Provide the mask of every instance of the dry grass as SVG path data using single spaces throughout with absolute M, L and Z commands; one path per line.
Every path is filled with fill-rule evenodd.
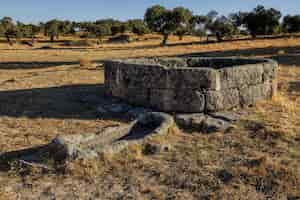
M 160 48 L 160 36 L 150 35 L 143 38 L 138 42 L 120 45 L 116 44 L 105 44 L 89 47 L 65 47 L 59 42 L 51 45 L 52 49 L 38 49 L 48 43 L 37 43 L 34 48 L 17 45 L 10 47 L 5 44 L 0 44 L 0 128 L 0 151 L 10 151 L 45 144 L 59 133 L 70 134 L 96 132 L 107 125 L 127 123 L 118 119 L 106 119 L 96 114 L 97 104 L 87 104 L 80 101 L 81 96 L 103 95 L 103 68 L 96 68 L 90 71 L 87 67 L 93 62 L 108 58 L 118 58 L 142 56 L 169 55 L 203 52 L 207 55 L 242 56 L 252 56 L 274 58 L 280 63 L 278 93 L 272 101 L 260 102 L 254 107 L 249 109 L 249 115 L 228 132 L 205 135 L 198 133 L 184 133 L 180 130 L 173 130 L 167 136 L 149 141 L 152 145 L 168 145 L 167 150 L 152 154 L 145 153 L 144 147 L 134 146 L 118 155 L 110 158 L 75 162 L 65 166 L 57 166 L 56 171 L 47 172 L 30 168 L 17 168 L 9 172 L 0 171 L 0 199 L 267 199 L 296 199 L 300 197 L 300 143 L 300 64 L 299 53 L 300 39 L 294 38 L 267 40 L 223 42 L 219 44 L 195 44 L 200 38 L 188 37 L 181 41 L 171 36 L 170 46 Z M 75 38 L 62 38 L 72 40 Z
M 92 61 L 86 58 L 80 58 L 79 61 L 80 66 L 83 67 L 88 67 L 93 65 Z

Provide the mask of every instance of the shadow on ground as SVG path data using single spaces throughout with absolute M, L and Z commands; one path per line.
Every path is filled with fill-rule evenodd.
M 38 88 L 22 90 L 6 91 L 0 91 L 0 116 L 20 117 L 39 118 L 77 119 L 95 119 L 100 118 L 115 119 L 113 116 L 100 116 L 96 109 L 99 105 L 113 102 L 115 100 L 105 95 L 104 86 L 103 84 L 95 84 L 91 85 L 69 85 L 60 87 L 42 88 Z M 122 120 L 118 116 L 116 120 Z
M 0 65 L 0 69 L 6 69 L 10 70 L 21 69 L 36 69 L 54 67 L 59 67 L 63 65 L 71 65 L 78 64 L 78 62 L 70 62 L 62 61 L 59 61 L 55 62 L 1 62 Z
M 293 81 L 289 83 L 289 90 L 288 88 L 289 92 L 295 91 L 296 92 L 300 92 L 300 81 Z

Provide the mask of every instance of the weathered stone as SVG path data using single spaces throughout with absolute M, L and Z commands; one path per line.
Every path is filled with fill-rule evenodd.
M 263 82 L 263 72 L 264 74 L 263 65 L 261 64 L 255 64 L 257 65 L 253 65 L 235 66 L 231 67 L 223 68 L 219 70 L 220 74 L 221 88 L 223 89 L 232 88 L 236 89 L 241 87 L 250 85 L 259 84 Z
M 258 101 L 271 98 L 273 93 L 272 92 L 272 84 L 270 83 L 265 83 L 263 84 L 253 85 L 248 87 L 242 88 L 241 87 L 240 93 L 240 97 L 241 105 L 247 106 L 252 105 L 253 105 Z
M 197 114 L 180 114 L 176 115 L 175 120 L 178 126 L 185 128 L 198 128 L 202 126 L 202 122 L 205 120 L 206 116 L 204 114 L 200 113 L 195 113 Z
M 214 91 L 208 91 L 205 96 L 206 96 L 205 102 L 206 100 L 205 109 L 208 112 L 212 112 L 224 110 L 229 110 L 233 108 L 241 106 L 240 105 L 240 100 L 239 93 L 238 89 L 226 89 L 228 90 Z
M 191 113 L 198 112 L 203 112 L 205 107 L 205 98 L 204 94 L 199 91 L 193 90 L 185 90 L 181 89 L 177 90 L 172 90 L 166 89 L 168 90 L 160 89 L 153 89 L 152 91 L 151 89 L 150 101 L 150 105 L 154 108 L 167 112 L 171 111 L 184 112 L 188 112 L 186 113 L 193 112 Z
M 264 73 L 263 74 L 263 82 L 268 82 L 269 80 L 269 82 L 273 80 L 274 79 L 276 79 L 278 71 L 278 63 L 273 61 L 274 60 L 268 60 L 269 62 L 264 63 L 263 66 Z
M 180 114 L 176 115 L 175 120 L 178 126 L 185 129 L 189 129 L 205 133 L 208 133 L 220 131 L 224 131 L 231 126 L 231 122 L 234 122 L 220 117 L 220 114 L 218 117 L 214 117 L 200 113 L 197 113 L 193 114 Z
M 269 99 L 276 93 L 277 83 L 275 82 L 277 74 L 277 62 L 266 59 L 224 58 L 208 58 L 194 57 L 192 58 L 161 58 L 131 59 L 111 61 L 105 62 L 105 86 L 108 94 L 120 98 L 133 104 L 145 107 L 152 107 L 158 110 L 168 112 L 185 112 L 189 113 L 198 112 L 213 112 L 245 106 L 253 104 L 256 100 Z
M 135 105 L 139 105 L 142 106 L 148 103 L 149 102 L 150 94 L 150 89 L 142 88 L 135 88 L 131 87 L 124 90 L 127 92 L 125 96 L 126 97 L 121 99 L 127 100 L 130 103 Z
M 219 131 L 224 131 L 229 128 L 231 124 L 227 121 L 221 119 L 215 118 L 209 116 L 203 121 L 202 126 L 202 131 L 206 133 L 218 132 Z
M 165 88 L 180 89 L 180 88 L 187 89 L 202 89 L 219 90 L 220 88 L 220 80 L 219 73 L 215 70 L 214 70 L 207 68 L 178 68 L 180 69 L 172 70 L 168 70 L 167 79 L 168 81 L 166 86 L 164 86 Z
M 27 149 L 14 152 L 0 153 L 0 164 L 9 164 L 12 162 L 20 160 L 39 162 L 48 159 L 53 159 L 57 161 L 81 159 L 87 159 L 96 157 L 100 155 L 110 154 L 114 154 L 119 152 L 130 145 L 141 145 L 145 142 L 149 141 L 154 135 L 160 135 L 167 134 L 174 124 L 173 118 L 169 115 L 162 113 L 147 113 L 135 121 L 128 125 L 111 127 L 105 129 L 98 133 L 86 134 L 88 133 L 73 135 L 63 135 L 56 137 L 53 141 L 46 145 L 30 149 Z
M 223 112 L 209 113 L 209 114 L 211 117 L 221 119 L 229 122 L 233 122 L 238 121 L 241 117 L 242 115 L 238 113 L 234 112 L 226 111 L 221 111 Z

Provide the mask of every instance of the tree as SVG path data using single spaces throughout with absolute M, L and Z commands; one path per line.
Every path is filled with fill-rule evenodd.
M 259 5 L 251 12 L 247 14 L 244 18 L 243 23 L 246 26 L 250 33 L 254 38 L 258 35 L 262 35 L 275 34 L 280 26 L 280 24 L 279 20 L 281 17 L 281 12 L 273 8 L 267 9 L 266 10 L 264 6 Z
M 231 37 L 231 36 L 237 32 L 237 28 L 235 27 L 230 19 L 224 16 L 220 16 L 222 17 L 215 18 L 215 20 L 211 21 L 207 24 L 207 29 L 211 31 L 210 32 L 216 36 L 218 42 L 224 41 L 223 40 L 223 38 L 227 36 Z
M 66 20 L 68 21 L 61 21 L 57 22 L 60 24 L 58 25 L 59 33 L 60 33 L 64 35 L 73 34 L 76 32 L 75 29 L 76 24 L 73 23 L 73 22 Z
M 198 16 L 194 18 L 194 23 L 199 24 L 203 25 L 202 26 L 203 31 L 208 32 L 216 37 L 218 42 L 219 42 L 223 41 L 224 37 L 230 37 L 238 32 L 237 28 L 234 24 L 230 17 L 229 18 L 225 16 L 218 16 L 219 14 L 215 11 L 214 10 L 209 12 L 206 16 Z
M 288 16 L 285 16 L 283 20 L 283 24 L 282 26 L 284 31 L 288 33 L 293 33 L 300 32 L 300 15 L 296 15 L 292 16 L 290 15 L 286 15 Z
M 115 35 L 119 33 L 125 33 L 126 30 L 128 30 L 128 27 L 126 23 L 119 23 L 121 24 L 116 24 L 111 27 L 111 31 L 112 35 Z
M 19 38 L 19 33 L 17 28 L 13 21 L 13 19 L 9 17 L 3 17 L 0 22 L 2 29 L 3 29 L 4 35 L 6 38 L 8 43 L 11 44 L 12 44 L 10 39 L 12 38 L 10 37 L 15 37 L 16 39 Z
M 175 19 L 174 19 L 177 26 L 175 33 L 179 38 L 181 40 L 183 39 L 183 35 L 191 31 L 191 27 L 192 13 L 189 9 L 182 7 L 177 7 L 173 9 L 173 14 Z
M 152 7 L 147 9 L 144 19 L 148 26 L 152 31 L 157 32 L 163 34 L 163 38 L 162 45 L 165 45 L 167 41 L 170 34 L 174 33 L 181 28 L 187 26 L 189 26 L 187 18 L 188 19 L 192 17 L 188 15 L 192 13 L 186 9 L 181 7 L 175 8 L 173 10 L 169 10 L 164 7 L 159 5 L 156 5 Z
M 34 39 L 35 35 L 39 33 L 40 31 L 41 30 L 39 26 L 32 24 L 24 24 L 20 22 L 17 22 L 17 28 L 21 37 L 28 38 L 32 38 L 32 40 Z
M 58 38 L 60 33 L 60 21 L 59 21 L 55 19 L 54 20 L 48 21 L 45 25 L 45 35 L 50 37 L 50 41 L 53 42 L 55 37 Z
M 200 36 L 205 36 L 207 31 L 207 29 L 206 25 L 208 21 L 209 20 L 207 16 L 203 15 L 194 15 L 191 19 L 191 27 L 193 34 Z
M 103 40 L 101 39 L 105 36 L 111 35 L 111 29 L 109 25 L 107 24 L 103 24 L 101 25 L 95 25 L 95 34 L 97 38 L 98 36 L 101 42 Z
M 134 20 L 129 20 L 127 21 L 128 27 L 131 32 L 136 34 L 139 35 L 143 35 L 149 33 L 150 31 L 147 26 L 144 22 L 143 20 L 139 19 L 132 19 Z
M 240 12 L 230 14 L 229 17 L 232 22 L 234 26 L 238 28 L 244 25 L 244 23 L 245 17 L 249 14 L 246 12 L 242 12 L 238 11 Z

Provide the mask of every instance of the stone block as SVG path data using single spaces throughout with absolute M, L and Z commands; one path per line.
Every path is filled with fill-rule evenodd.
M 263 82 L 263 72 L 264 74 L 263 65 L 261 64 L 255 64 L 257 65 L 253 65 L 235 66 L 231 67 L 223 68 L 219 70 L 220 74 L 221 89 L 234 88 L 238 88 L 243 87 L 248 85 L 252 85 L 259 84 Z
M 224 110 L 228 110 L 239 106 L 240 104 L 239 91 L 236 89 L 225 89 L 227 90 L 217 91 L 207 91 L 205 95 L 206 104 L 205 109 L 208 112 L 219 111 Z
M 275 62 L 271 60 L 270 61 L 263 64 L 263 82 L 270 82 L 277 77 L 278 69 L 278 64 Z
M 220 77 L 218 71 L 214 70 L 215 69 L 203 68 L 184 68 L 180 69 L 172 69 L 168 70 L 167 74 L 168 76 L 167 81 L 166 88 L 176 89 L 180 88 L 187 89 L 202 89 L 219 90 L 220 88 Z
M 179 90 L 159 89 L 152 89 L 150 93 L 151 93 L 150 98 L 150 105 L 155 108 L 164 111 L 168 112 L 172 111 L 177 112 L 184 112 L 188 113 L 195 112 L 202 112 L 204 111 L 205 103 L 205 98 L 204 94 L 199 91 L 193 90 L 183 90 L 177 89 Z
M 271 99 L 272 97 L 272 84 L 270 83 L 266 83 L 262 84 L 254 85 L 246 87 L 245 87 L 240 90 L 240 97 L 241 105 L 246 106 L 254 105 L 257 101 Z

